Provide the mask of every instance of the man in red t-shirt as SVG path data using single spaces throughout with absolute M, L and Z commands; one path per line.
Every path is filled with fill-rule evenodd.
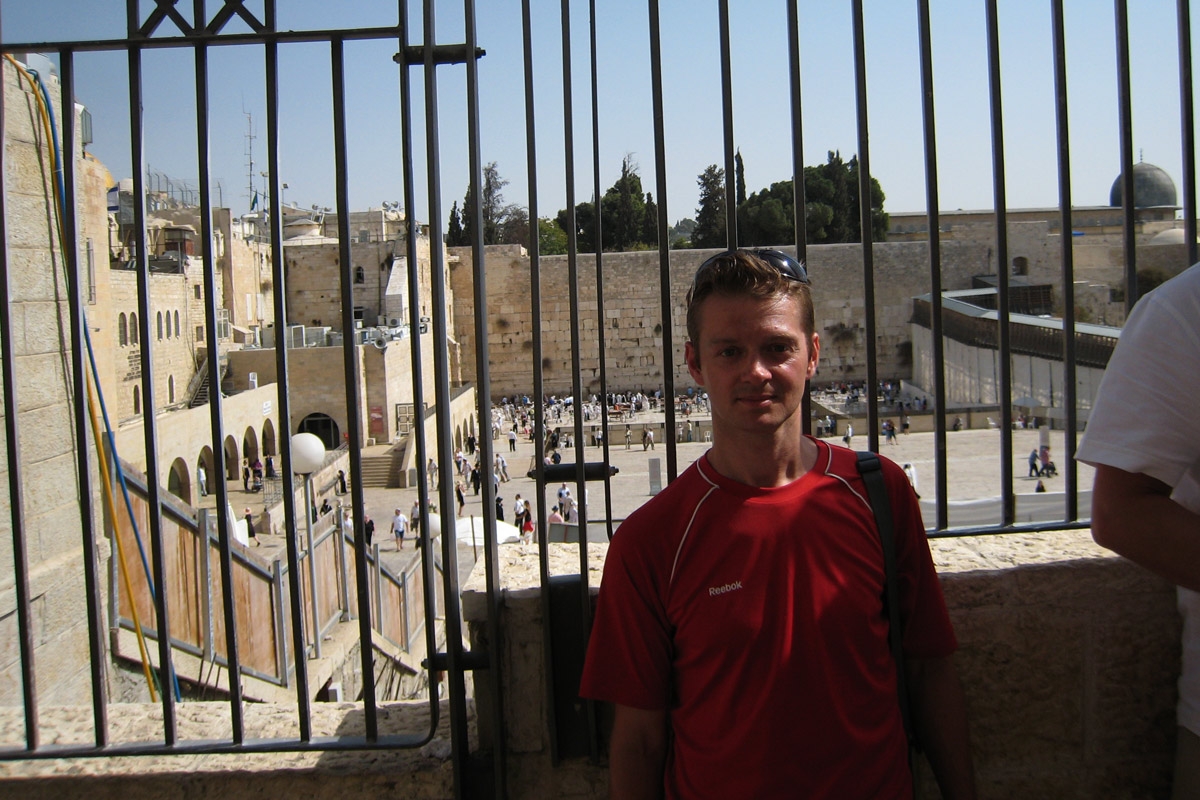
M 777 250 L 724 252 L 701 265 L 688 295 L 686 359 L 691 375 L 710 397 L 714 442 L 708 453 L 624 523 L 610 545 L 580 694 L 616 704 L 609 754 L 612 797 L 909 797 L 912 782 L 882 599 L 885 578 L 882 549 L 854 454 L 803 435 L 800 402 L 820 353 L 804 266 Z M 946 798 L 975 796 L 962 692 L 950 658 L 956 646 L 914 496 L 902 471 L 885 459 L 884 474 L 893 508 L 903 645 L 916 728 Z

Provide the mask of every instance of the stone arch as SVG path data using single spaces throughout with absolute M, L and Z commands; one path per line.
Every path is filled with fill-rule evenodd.
M 135 345 L 139 344 L 140 336 L 136 312 L 131 312 L 129 316 L 129 341 L 131 345 Z
M 185 502 L 191 505 L 192 497 L 192 483 L 187 464 L 182 458 L 176 458 L 172 463 L 168 475 L 168 491 Z
M 173 375 L 168 377 L 168 404 L 174 404 L 175 400 L 175 384 Z
M 213 481 L 215 474 L 215 459 L 211 447 L 205 445 L 201 450 L 196 463 L 197 488 L 202 496 L 207 493 L 213 493 L 214 489 Z M 205 473 L 206 478 L 202 487 L 199 477 L 201 468 L 203 468 Z
M 160 310 L 157 314 L 157 339 L 161 341 L 163 338 L 163 320 L 162 313 Z
M 118 332 L 119 346 L 123 347 L 128 345 L 128 340 L 127 319 L 125 313 L 121 312 L 118 318 Z
M 135 416 L 141 414 L 141 406 L 140 387 L 135 385 L 133 388 L 133 412 Z
M 273 420 L 268 418 L 264 422 L 261 435 L 261 451 L 264 456 L 271 455 L 278 455 L 278 449 L 277 438 Z
M 240 479 L 240 461 L 239 452 L 236 441 L 232 435 L 227 435 L 224 444 L 226 472 L 226 480 L 236 480 Z
M 297 432 L 304 433 L 312 433 L 322 440 L 327 450 L 337 449 L 341 444 L 341 436 L 339 427 L 334 419 L 323 413 L 317 412 L 305 417 L 298 426 Z
M 260 457 L 260 453 L 257 433 L 252 426 L 247 428 L 243 436 L 242 447 L 243 456 L 252 464 Z
M 174 332 L 176 338 L 180 337 L 181 333 L 180 320 L 178 309 L 173 312 Z

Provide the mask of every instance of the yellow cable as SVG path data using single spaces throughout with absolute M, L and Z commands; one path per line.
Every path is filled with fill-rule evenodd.
M 154 677 L 151 671 L 147 649 L 121 541 L 115 503 L 113 499 L 107 461 L 104 451 L 104 446 L 95 407 L 93 386 L 90 374 L 87 383 L 89 413 L 96 445 L 105 501 L 113 526 L 113 539 L 116 546 L 119 566 L 126 592 L 128 596 L 144 672 L 148 682 L 152 702 L 157 702 Z M 160 624 L 159 629 L 165 629 Z

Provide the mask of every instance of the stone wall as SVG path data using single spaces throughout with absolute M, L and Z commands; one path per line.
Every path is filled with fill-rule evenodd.
M 182 272 L 177 274 L 151 273 L 149 277 L 152 317 L 149 322 L 150 342 L 144 342 L 138 302 L 138 277 L 136 271 L 121 269 L 110 271 L 111 292 L 109 301 L 118 327 L 122 316 L 126 321 L 127 335 L 123 345 L 115 329 L 106 338 L 116 359 L 114 386 L 104 388 L 113 422 L 132 418 L 142 413 L 150 404 L 142 392 L 142 347 L 151 347 L 154 376 L 153 408 L 163 409 L 188 402 L 187 389 L 197 369 L 197 348 L 204 345 L 197 337 L 197 329 L 204 325 L 202 260 L 193 257 L 187 259 Z M 135 338 L 133 331 L 134 319 L 139 330 Z
M 411 339 L 392 340 L 383 351 L 372 345 L 355 347 L 359 384 L 362 390 L 359 411 L 361 426 L 355 433 L 357 441 L 365 444 L 368 439 L 375 439 L 377 443 L 393 442 L 397 439 L 395 405 L 413 403 Z M 342 434 L 351 433 L 346 407 L 345 376 L 342 347 L 319 347 L 289 348 L 288 353 L 288 385 L 291 413 L 286 430 L 296 432 L 301 421 L 310 414 L 323 414 L 333 418 Z M 252 372 L 257 374 L 259 386 L 277 382 L 276 354 L 274 349 L 245 349 L 230 353 L 229 389 L 238 393 L 249 388 L 248 377 Z M 433 336 L 420 336 L 422 351 L 422 384 L 425 401 L 432 405 L 436 387 L 433 365 Z
M 718 251 L 674 250 L 670 255 L 672 353 L 669 366 L 665 360 L 658 251 L 608 253 L 603 256 L 604 319 L 598 320 L 595 254 L 577 256 L 581 380 L 585 393 L 600 392 L 599 339 L 603 330 L 608 389 L 653 391 L 662 387 L 665 368 L 673 373 L 677 392 L 695 386 L 682 359 L 686 337 L 684 295 L 698 264 Z M 530 259 L 519 245 L 485 247 L 489 368 L 493 398 L 532 391 L 534 366 L 534 330 L 541 332 L 543 378 L 547 393 L 563 396 L 572 393 L 571 311 L 569 261 L 565 255 L 540 258 L 541 313 L 532 311 Z M 812 279 L 817 332 L 823 337 L 817 381 L 858 381 L 866 377 L 865 299 L 861 245 L 810 245 L 806 261 Z M 882 242 L 874 245 L 876 346 L 879 378 L 912 378 L 911 298 L 931 292 L 928 246 L 924 241 Z M 1078 294 L 1076 305 L 1085 309 L 1092 320 L 1119 325 L 1124 319 L 1123 302 L 1109 303 L 1108 287 L 1123 285 L 1124 254 L 1119 236 L 1101 235 L 1072 242 Z M 996 274 L 995 223 L 974 220 L 956 227 L 953 237 L 941 242 L 941 279 L 943 291 L 971 288 L 973 277 Z M 1059 307 L 1062 299 L 1061 239 L 1045 220 L 1011 221 L 1006 228 L 1009 266 L 1021 259 L 1024 281 L 1052 285 Z M 462 348 L 464 380 L 475 381 L 474 276 L 472 249 L 450 248 L 455 335 Z M 1184 245 L 1146 245 L 1144 236 L 1137 250 L 1138 269 L 1154 268 L 1173 276 L 1187 266 Z
M 31 635 L 39 701 L 44 705 L 88 703 L 91 695 L 84 579 L 83 519 L 87 517 L 97 539 L 94 559 L 101 576 L 108 558 L 99 511 L 95 451 L 89 431 L 81 442 L 76 437 L 73 369 L 67 277 L 57 235 L 51 160 L 34 97 L 8 61 L 0 65 L 3 95 L 5 210 L 4 276 L 10 291 L 11 342 L 16 408 L 0 408 L 0 416 L 17 415 L 18 441 L 0 440 L 0 705 L 20 705 L 22 697 L 12 505 L 20 504 L 28 582 Z M 106 278 L 104 198 L 89 195 L 105 184 L 105 168 L 84 156 L 77 142 L 73 159 L 77 179 L 79 223 L 76 254 L 80 268 L 70 281 L 79 288 L 90 325 L 104 326 L 104 310 L 92 294 Z M 20 493 L 10 496 L 9 448 L 17 450 Z M 87 454 L 89 494 L 81 498 L 77 452 Z M 105 341 L 93 330 L 100 369 L 106 368 Z M 58 84 L 54 75 L 43 75 L 52 98 L 57 96 Z M 61 109 L 55 100 L 54 114 L 62 121 Z M 89 242 L 92 249 L 92 269 L 87 259 Z
M 947 406 L 999 406 L 999 351 L 946 339 L 943 346 L 943 364 L 946 386 Z M 1063 361 L 1013 353 L 1010 372 L 1012 398 L 1031 397 L 1052 410 L 1049 416 L 1062 419 L 1065 406 L 1065 372 Z M 930 329 L 914 323 L 912 327 L 913 359 L 913 383 L 931 390 L 934 384 L 933 338 Z M 1085 422 L 1105 370 L 1076 364 L 1076 407 L 1084 411 L 1080 419 Z
M 663 313 L 659 293 L 659 255 L 657 251 L 610 253 L 603 256 L 604 322 L 597 321 L 595 255 L 579 256 L 577 266 L 582 384 L 586 393 L 599 392 L 599 330 L 604 332 L 609 389 L 653 391 L 663 386 L 664 369 L 672 369 L 677 392 L 695 386 L 682 359 L 686 335 L 683 297 L 699 262 L 719 251 L 681 250 L 671 252 L 670 279 L 674 297 L 668 307 L 674 346 L 670 365 L 664 363 Z M 569 262 L 565 255 L 541 258 L 541 315 L 531 311 L 530 262 L 522 247 L 509 245 L 485 249 L 489 366 L 493 398 L 532 390 L 534 329 L 541 333 L 543 375 L 547 392 L 567 396 L 572 390 Z M 823 338 L 818 380 L 859 380 L 866 375 L 862 250 L 859 245 L 810 246 L 807 262 L 813 281 L 817 331 Z M 911 373 L 910 297 L 930 291 L 927 245 L 919 242 L 876 244 L 873 255 L 877 279 L 877 351 L 880 376 L 909 377 Z M 473 327 L 473 265 L 471 248 L 451 248 L 451 272 L 457 340 L 462 349 L 464 380 L 474 380 L 476 342 Z M 990 248 L 972 242 L 948 242 L 942 246 L 943 286 L 946 290 L 969 288 L 971 276 L 989 271 Z

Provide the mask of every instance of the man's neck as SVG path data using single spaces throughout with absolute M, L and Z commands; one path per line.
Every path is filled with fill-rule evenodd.
M 795 481 L 811 469 L 816 462 L 817 446 L 813 441 L 797 432 L 793 435 L 776 433 L 762 441 L 752 438 L 714 435 L 714 443 L 708 454 L 708 462 L 722 476 L 746 485 L 764 488 L 780 487 Z M 729 442 L 729 446 L 723 447 L 724 442 Z

